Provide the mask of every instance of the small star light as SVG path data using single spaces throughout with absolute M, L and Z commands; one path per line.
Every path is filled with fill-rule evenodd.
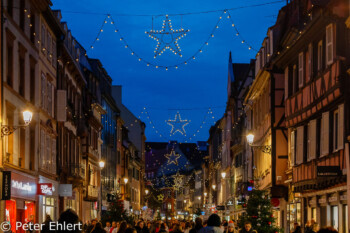
M 177 172 L 176 175 L 172 176 L 174 177 L 174 187 L 176 190 L 180 188 L 182 184 L 183 178 L 181 177 L 183 176 L 179 174 L 179 172 Z
M 186 135 L 186 131 L 185 131 L 184 127 L 189 124 L 189 121 L 187 120 L 182 120 L 179 112 L 177 112 L 177 113 L 174 120 L 167 120 L 167 124 L 171 126 L 172 126 L 172 128 L 170 132 L 170 134 L 174 135 L 177 132 L 181 133 L 182 135 Z
M 168 160 L 168 164 L 170 164 L 175 163 L 173 164 L 178 165 L 178 161 L 177 160 L 182 156 L 178 154 L 177 155 L 173 149 L 170 154 L 166 154 L 165 156 Z
M 181 58 L 182 56 L 180 46 L 179 46 L 177 41 L 183 37 L 187 35 L 185 34 L 190 31 L 189 30 L 179 29 L 174 30 L 171 25 L 171 21 L 168 16 L 167 14 L 165 20 L 163 20 L 163 23 L 162 30 L 154 30 L 146 31 L 146 34 L 158 42 L 154 52 L 155 53 L 154 58 L 155 58 L 159 55 L 160 55 L 167 49 L 171 50 L 174 54 L 178 54 Z
M 164 197 L 164 195 L 163 194 L 159 194 L 157 197 L 159 201 L 163 201 Z

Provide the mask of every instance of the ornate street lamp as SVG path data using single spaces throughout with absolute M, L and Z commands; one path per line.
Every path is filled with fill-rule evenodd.
M 254 139 L 254 135 L 252 133 L 248 133 L 250 134 L 246 135 L 246 138 L 249 145 L 250 146 L 253 148 L 256 148 L 260 150 L 265 153 L 270 154 L 271 154 L 271 145 L 265 145 L 261 146 L 253 145 Z
M 30 111 L 27 110 L 22 112 L 23 116 L 24 125 L 1 125 L 1 137 L 5 136 L 9 136 L 10 135 L 16 130 L 20 128 L 26 128 L 30 123 L 32 119 L 33 113 Z

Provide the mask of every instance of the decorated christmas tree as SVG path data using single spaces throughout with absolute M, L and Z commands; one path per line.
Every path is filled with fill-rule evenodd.
M 253 190 L 249 192 L 249 197 L 248 202 L 242 205 L 246 207 L 246 212 L 240 216 L 238 223 L 240 228 L 244 228 L 244 223 L 248 221 L 252 223 L 252 228 L 258 232 L 271 233 L 281 232 L 281 229 L 275 226 L 275 222 L 276 220 L 272 212 L 272 208 L 271 201 L 266 190 L 253 189 Z
M 102 222 L 105 223 L 106 221 L 113 222 L 111 221 L 115 221 L 119 222 L 124 220 L 130 223 L 132 222 L 132 217 L 128 215 L 124 207 L 124 202 L 122 199 L 120 194 L 116 193 L 113 196 L 113 198 L 110 203 L 109 201 L 108 211 L 105 212 L 102 217 Z

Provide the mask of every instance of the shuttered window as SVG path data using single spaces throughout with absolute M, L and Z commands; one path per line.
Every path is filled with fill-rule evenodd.
M 290 156 L 291 166 L 294 166 L 295 162 L 295 131 L 292 131 L 290 135 Z
M 303 163 L 303 154 L 304 146 L 303 148 L 304 142 L 304 126 L 301 126 L 297 128 L 297 136 L 296 143 L 297 141 L 296 148 L 296 164 L 300 164 Z
M 317 120 L 313 120 L 309 122 L 308 127 L 308 153 L 307 160 L 310 161 L 316 158 L 316 132 Z
M 304 83 L 304 55 L 302 51 L 300 54 L 299 52 L 298 61 L 298 83 L 299 87 L 302 87 Z
M 313 48 L 311 42 L 308 47 L 308 67 L 307 80 L 306 80 L 307 82 L 311 80 L 312 74 L 312 69 L 313 65 L 312 64 L 313 52 Z
M 285 99 L 289 98 L 288 97 L 288 83 L 289 85 L 288 80 L 288 71 L 289 73 L 288 65 L 285 69 L 284 73 L 285 81 Z
M 321 129 L 321 156 L 327 155 L 329 152 L 329 116 L 329 112 L 326 112 L 322 114 Z
M 338 108 L 338 144 L 337 149 L 343 149 L 344 147 L 344 115 L 344 104 L 340 104 Z
M 326 59 L 327 65 L 332 64 L 333 60 L 333 26 L 334 25 L 330 24 L 326 27 Z

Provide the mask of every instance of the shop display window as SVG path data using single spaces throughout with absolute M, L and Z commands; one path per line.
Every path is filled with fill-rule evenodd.
M 6 221 L 10 222 L 11 226 L 11 230 L 12 232 L 16 232 L 15 230 L 16 218 L 17 220 L 16 211 L 16 201 L 14 200 L 6 200 Z
M 55 212 L 56 207 L 55 206 L 56 199 L 52 197 L 47 197 L 43 196 L 43 217 L 42 221 L 44 222 L 46 218 L 47 214 L 48 215 L 54 220 L 56 219 Z
M 337 231 L 339 228 L 339 219 L 338 210 L 338 206 L 331 206 L 331 223 L 332 227 L 336 229 Z

